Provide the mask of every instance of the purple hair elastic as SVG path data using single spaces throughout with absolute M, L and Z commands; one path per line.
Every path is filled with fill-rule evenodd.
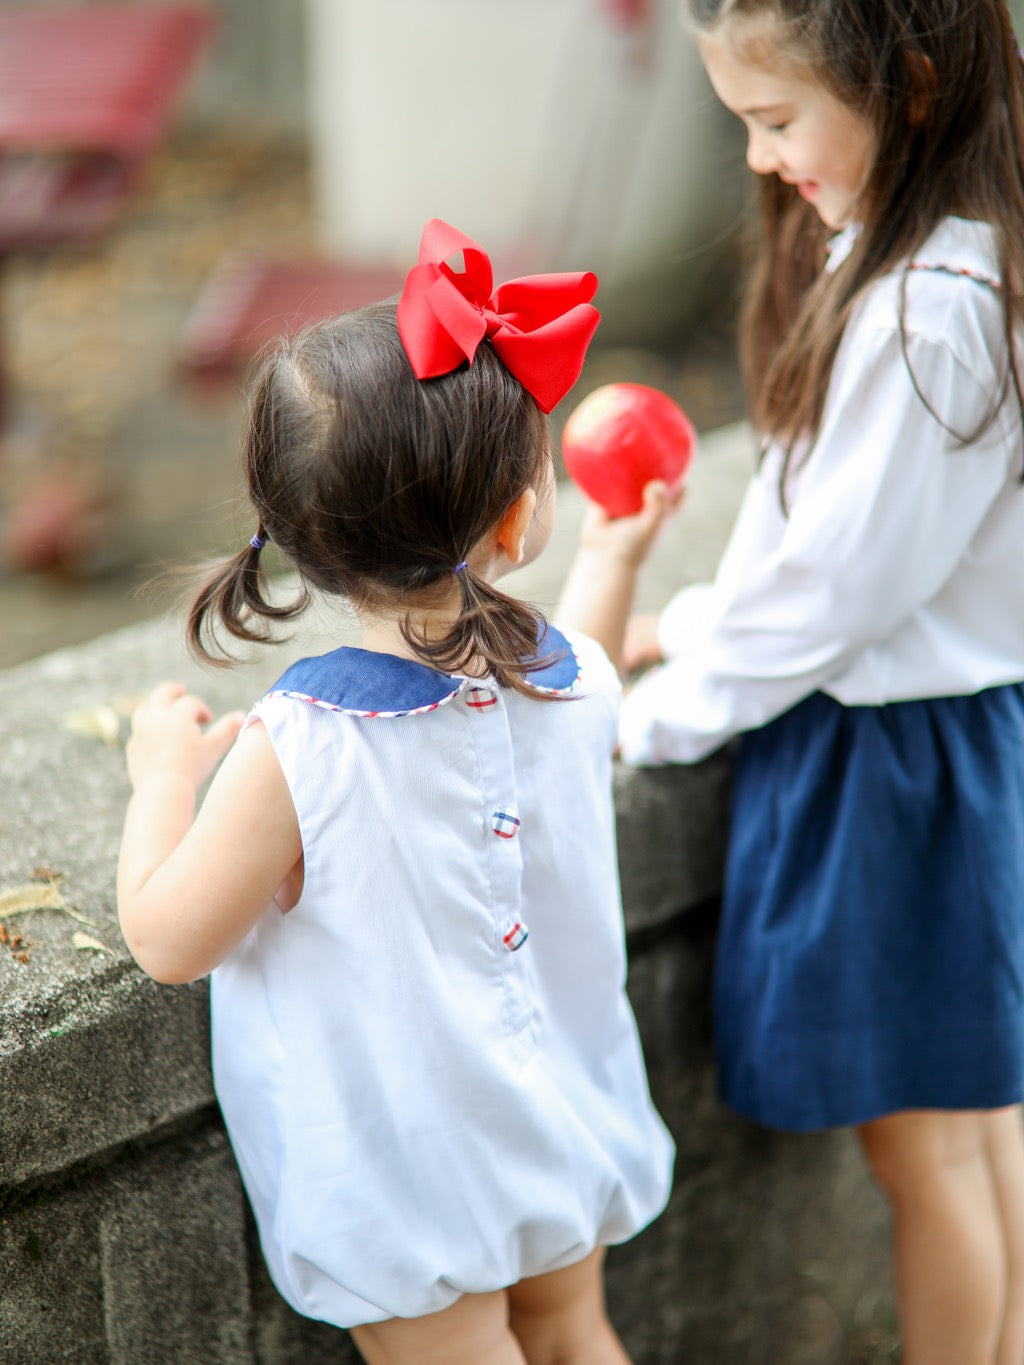
M 265 547 L 266 543 L 266 538 L 257 533 L 252 536 L 252 537 L 249 543 L 252 549 L 259 551 Z
M 464 570 L 468 567 L 468 562 L 464 560 L 454 567 L 453 572 L 455 575 L 459 575 Z

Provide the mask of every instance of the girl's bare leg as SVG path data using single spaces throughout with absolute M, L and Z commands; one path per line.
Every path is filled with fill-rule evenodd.
M 987 1125 L 989 1160 L 1002 1227 L 1006 1259 L 1006 1295 L 1000 1339 L 995 1361 L 997 1365 L 1021 1365 L 1024 1360 L 1024 1127 L 1019 1106 L 991 1112 Z
M 913 1111 L 890 1115 L 864 1125 L 859 1131 L 866 1157 L 891 1206 L 905 1365 L 994 1365 L 1005 1361 L 997 1352 L 1008 1302 L 1009 1251 L 1001 1204 L 1005 1190 L 997 1187 L 990 1156 L 995 1133 L 1006 1120 L 995 1117 L 1008 1111 Z M 1017 1167 L 999 1143 L 1006 1170 L 1001 1179 L 1009 1196 Z M 1011 1365 L 1022 1365 L 1019 1353 Z
M 527 1365 L 629 1365 L 629 1359 L 606 1316 L 602 1273 L 604 1250 L 598 1249 L 582 1261 L 561 1270 L 523 1280 L 508 1290 L 511 1328 L 521 1347 Z
M 351 1334 L 367 1365 L 525 1365 L 524 1357 L 509 1327 L 508 1300 L 505 1291 L 495 1293 L 465 1295 L 450 1307 L 437 1313 L 413 1319 L 392 1319 L 351 1329 Z

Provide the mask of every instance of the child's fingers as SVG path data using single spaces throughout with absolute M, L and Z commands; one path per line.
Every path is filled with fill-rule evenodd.
M 198 697 L 191 694 L 187 694 L 178 699 L 178 704 L 193 722 L 201 726 L 208 724 L 213 718 L 213 713 L 210 707 Z
M 134 713 L 134 717 L 144 722 L 149 716 L 167 711 L 175 707 L 183 711 L 191 720 L 200 725 L 208 723 L 212 718 L 213 713 L 207 704 L 196 695 L 189 693 L 185 684 L 177 681 L 165 681 L 155 686 Z
M 178 773 L 185 777 L 197 788 L 207 779 L 233 744 L 244 722 L 245 712 L 229 712 L 210 724 L 211 714 L 205 703 L 186 693 L 176 696 L 169 706 L 165 703 L 160 711 L 153 710 L 140 718 L 138 712 L 126 753 L 129 776 L 135 786 L 151 775 Z
M 213 712 L 207 703 L 197 695 L 189 693 L 185 684 L 177 681 L 165 681 L 155 686 L 135 710 L 133 717 L 145 721 L 151 713 L 175 708 L 199 726 L 207 726 L 213 719 Z M 228 746 L 234 740 L 245 718 L 245 712 L 233 711 L 222 716 L 206 733 L 215 735 L 215 743 L 220 743 L 225 735 L 229 735 Z
M 660 525 L 669 510 L 669 489 L 663 481 L 652 481 L 645 486 L 642 493 L 642 505 L 638 518 L 643 527 L 649 532 Z
M 154 706 L 164 706 L 169 705 L 178 698 L 186 693 L 187 689 L 184 683 L 168 680 L 160 683 L 153 687 L 141 704 L 143 706 L 149 705 Z
M 653 480 L 643 488 L 643 503 L 641 515 L 659 522 L 677 509 L 681 504 L 685 495 L 685 489 L 681 485 L 674 490 L 670 490 L 667 484 L 660 480 Z
M 200 723 L 209 718 L 208 708 L 198 698 L 190 697 L 184 683 L 173 681 L 165 681 L 155 686 L 135 709 L 132 716 L 133 728 L 138 729 L 151 724 L 165 724 L 169 712 L 175 707 L 184 707 L 186 714 L 190 714 Z M 205 719 L 201 714 L 207 709 Z

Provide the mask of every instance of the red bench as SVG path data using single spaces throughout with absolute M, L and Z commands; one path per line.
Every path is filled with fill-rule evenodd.
M 142 167 L 163 136 L 186 81 L 214 31 L 213 11 L 199 4 L 100 4 L 0 11 L 0 255 L 89 241 L 108 227 L 137 180 Z
M 181 347 L 181 364 L 186 375 L 202 389 L 215 390 L 225 383 L 236 384 L 256 354 L 276 336 L 293 333 L 304 326 L 398 293 L 404 283 L 404 271 L 387 264 L 356 265 L 323 259 L 283 259 L 260 257 L 238 257 L 225 260 L 208 280 L 186 324 Z
M 0 11 L 0 264 L 9 255 L 86 244 L 109 228 L 138 181 L 146 161 L 164 135 L 187 80 L 215 30 L 214 12 L 206 5 L 194 3 L 97 3 L 26 8 L 8 7 Z M 37 569 L 70 565 L 81 555 L 77 538 L 91 495 L 75 485 L 74 471 L 58 481 L 44 472 L 6 513 L 6 558 L 18 569 Z M 5 424 L 5 377 L 0 354 L 0 436 Z

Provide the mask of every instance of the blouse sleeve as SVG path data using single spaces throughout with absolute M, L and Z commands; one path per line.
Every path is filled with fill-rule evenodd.
M 978 441 L 967 445 L 957 436 L 975 433 L 989 413 L 995 382 L 993 361 L 968 366 L 944 339 L 909 334 L 905 361 L 898 335 L 889 328 L 866 333 L 863 327 L 843 343 L 815 449 L 797 476 L 788 517 L 779 508 L 776 465 L 767 460 L 751 484 L 713 586 L 683 591 L 667 610 L 660 629 L 668 663 L 642 679 L 622 706 L 621 745 L 625 761 L 642 764 L 697 760 L 743 730 L 762 725 L 843 672 L 860 653 L 890 635 L 915 610 L 934 596 L 950 576 L 1006 480 L 1009 457 L 1003 424 L 997 418 Z M 915 390 L 915 383 L 939 416 L 933 415 Z

